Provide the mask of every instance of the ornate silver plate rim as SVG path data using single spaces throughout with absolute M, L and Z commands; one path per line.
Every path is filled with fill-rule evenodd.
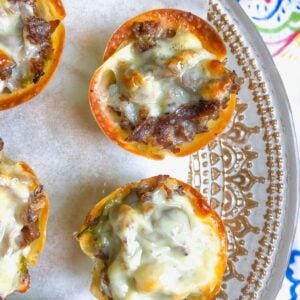
M 263 40 L 250 19 L 236 1 L 219 0 L 210 2 L 211 6 L 219 2 L 230 16 L 239 26 L 243 27 L 244 32 L 247 32 L 252 39 L 249 39 L 250 45 L 256 56 L 260 58 L 261 67 L 264 71 L 265 78 L 269 83 L 271 87 L 277 95 L 276 99 L 287 99 L 277 104 L 280 111 L 280 116 L 286 116 L 278 120 L 281 124 L 283 131 L 281 134 L 288 151 L 284 154 L 286 161 L 287 178 L 286 181 L 288 185 L 287 189 L 285 215 L 285 223 L 280 226 L 284 226 L 278 248 L 275 257 L 274 268 L 265 289 L 261 295 L 260 299 L 275 299 L 281 286 L 288 263 L 292 245 L 296 229 L 299 210 L 300 181 L 299 170 L 299 155 L 295 130 L 291 108 L 281 77 Z

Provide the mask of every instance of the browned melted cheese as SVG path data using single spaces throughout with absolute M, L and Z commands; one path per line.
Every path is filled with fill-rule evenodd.
M 139 200 L 136 194 L 132 193 L 124 199 L 113 202 L 106 207 L 94 231 L 95 241 L 99 241 L 100 252 L 106 260 L 105 267 L 106 275 L 102 277 L 101 288 L 105 294 L 115 300 L 157 300 L 168 299 L 181 300 L 191 295 L 201 296 L 201 288 L 206 286 L 214 280 L 216 267 L 219 261 L 219 254 L 222 246 L 217 233 L 211 227 L 195 214 L 195 210 L 187 197 L 184 193 L 178 193 L 170 190 L 166 193 L 165 187 L 158 187 L 154 191 L 145 193 L 143 197 L 143 201 Z
M 60 21 L 54 21 L 48 22 L 40 16 L 34 0 L 30 1 L 14 0 L 16 1 L 0 0 L 0 94 L 13 92 L 26 86 L 31 83 L 37 83 L 44 74 L 44 66 L 45 62 L 49 57 L 52 52 L 51 34 L 55 29 Z
M 194 34 L 179 29 L 169 37 L 149 41 L 142 36 L 138 41 L 138 48 L 135 40 L 116 52 L 104 63 L 98 80 L 100 85 L 109 71 L 111 81 L 103 94 L 103 86 L 99 98 L 102 103 L 111 109 L 112 116 L 128 134 L 127 140 L 159 145 L 172 151 L 177 152 L 177 145 L 193 140 L 195 134 L 207 131 L 206 126 L 209 120 L 217 118 L 220 110 L 225 107 L 234 86 L 232 78 L 233 73 L 227 70 L 222 62 L 217 60 L 216 56 L 203 48 L 201 42 Z M 144 35 L 149 39 L 150 34 Z
M 7 158 L 0 149 L 0 299 L 4 299 L 10 294 L 19 289 L 29 277 L 24 260 L 30 251 L 30 243 L 39 236 L 39 232 L 30 228 L 30 223 L 36 221 L 31 219 L 39 218 L 32 211 L 30 215 L 27 214 L 33 199 L 32 191 L 37 187 L 37 181 L 35 177 L 24 169 L 23 163 L 16 163 Z M 45 206 L 44 199 L 40 199 L 34 198 L 35 206 L 39 206 L 37 210 Z M 1 149 L 1 138 L 0 140 L 0 147 Z

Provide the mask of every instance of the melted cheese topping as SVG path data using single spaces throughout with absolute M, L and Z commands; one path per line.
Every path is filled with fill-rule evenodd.
M 33 44 L 26 38 L 27 34 L 24 29 L 24 19 L 35 15 L 33 8 L 30 4 L 20 1 L 15 3 L 6 1 L 0 1 L 0 50 L 4 51 L 17 65 L 13 70 L 11 77 L 6 80 L 0 80 L 0 95 L 7 87 L 10 91 L 14 91 L 25 85 L 28 81 L 32 81 L 32 77 L 30 69 L 31 65 L 30 60 L 39 57 L 40 46 Z
M 0 150 L 0 297 L 4 298 L 19 288 L 20 284 L 20 278 L 22 265 L 21 260 L 29 253 L 29 245 L 23 249 L 19 248 L 18 241 L 20 238 L 22 229 L 24 225 L 22 222 L 22 213 L 28 204 L 28 202 L 30 195 L 30 188 L 34 183 L 32 177 L 24 171 L 21 165 L 13 162 L 3 156 L 2 152 Z
M 220 74 L 212 74 L 210 63 L 217 58 L 214 55 L 203 48 L 201 42 L 194 34 L 184 31 L 178 31 L 175 36 L 171 38 L 159 39 L 155 47 L 143 52 L 136 50 L 133 42 L 122 48 L 109 58 L 103 65 L 99 80 L 99 97 L 102 101 L 106 101 L 107 106 L 113 107 L 115 110 L 120 111 L 134 124 L 138 121 L 138 114 L 140 110 L 146 110 L 149 117 L 158 117 L 166 113 L 173 112 L 181 105 L 189 103 L 194 103 L 200 100 L 213 100 L 201 94 L 204 86 L 211 80 L 223 78 L 227 71 L 223 65 L 219 69 L 224 68 Z M 103 93 L 103 85 L 104 79 L 110 71 L 111 80 L 110 84 L 105 88 L 106 92 Z
M 171 199 L 165 199 L 165 193 L 157 189 L 152 195 L 151 199 L 142 204 L 133 193 L 123 202 L 116 202 L 105 209 L 96 231 L 99 238 L 102 252 L 110 254 L 107 269 L 110 285 L 110 291 L 114 300 L 141 300 L 184 299 L 190 295 L 199 295 L 202 286 L 206 285 L 214 279 L 214 273 L 218 260 L 218 254 L 221 248 L 220 242 L 216 233 L 196 215 L 187 197 L 174 194 Z

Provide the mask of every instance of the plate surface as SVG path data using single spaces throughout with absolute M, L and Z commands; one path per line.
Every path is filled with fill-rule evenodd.
M 26 160 L 37 173 L 43 183 L 51 201 L 51 209 L 46 246 L 37 267 L 31 269 L 32 282 L 30 291 L 24 295 L 12 295 L 9 299 L 51 300 L 58 299 L 94 299 L 89 292 L 92 266 L 90 260 L 81 253 L 73 235 L 79 228 L 85 216 L 98 200 L 122 184 L 159 174 L 169 174 L 192 184 L 201 191 L 223 218 L 229 237 L 229 262 L 219 299 L 275 299 L 283 277 L 294 232 L 299 190 L 298 183 L 299 179 L 294 131 L 287 97 L 280 79 L 266 48 L 253 26 L 235 1 L 219 0 L 218 5 L 214 2 L 188 0 L 184 1 L 147 1 L 123 0 L 101 0 L 77 1 L 65 0 L 67 39 L 62 61 L 54 79 L 45 91 L 33 100 L 9 111 L 0 112 L 0 135 L 6 141 L 5 151 L 13 160 Z M 161 162 L 153 161 L 127 153 L 109 141 L 98 128 L 90 112 L 87 96 L 89 80 L 100 63 L 105 44 L 112 32 L 125 20 L 143 11 L 161 7 L 172 7 L 188 10 L 210 21 L 224 38 L 228 49 L 228 67 L 235 70 L 244 81 L 233 121 L 224 134 L 204 149 L 186 158 L 171 158 Z

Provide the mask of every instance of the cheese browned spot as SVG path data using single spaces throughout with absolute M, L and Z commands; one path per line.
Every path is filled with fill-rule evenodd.
M 203 48 L 200 40 L 192 33 L 180 27 L 176 32 L 173 28 L 163 29 L 157 21 L 133 22 L 131 41 L 126 45 L 117 51 L 103 64 L 101 73 L 103 78 L 110 72 L 111 82 L 107 86 L 107 91 L 103 95 L 103 88 L 99 96 L 99 100 L 110 109 L 112 119 L 119 124 L 120 128 L 126 132 L 127 136 L 126 140 L 130 142 L 134 141 L 161 147 L 175 152 L 179 152 L 179 146 L 186 142 L 192 141 L 196 135 L 208 131 L 207 125 L 210 120 L 217 119 L 221 110 L 225 109 L 232 93 L 238 93 L 239 86 L 236 74 L 226 69 L 223 63 L 217 60 L 216 56 Z M 101 84 L 101 75 L 99 80 Z
M 46 62 L 50 57 L 53 50 L 52 47 L 51 35 L 60 22 L 58 21 L 46 21 L 39 13 L 35 0 L 4 0 L 0 2 L 0 93 L 10 93 L 25 87 L 31 83 L 37 83 L 44 74 L 44 67 Z
M 25 258 L 30 253 L 30 244 L 40 236 L 38 225 L 39 219 L 39 212 L 45 205 L 45 201 L 42 189 L 37 180 L 33 175 L 25 170 L 22 163 L 16 163 L 5 157 L 2 150 L 3 143 L 0 138 L 0 298 L 3 298 L 15 291 L 29 286 L 29 275 L 27 270 Z
M 138 188 L 134 188 L 122 195 L 118 192 L 115 198 L 106 203 L 100 215 L 94 219 L 85 230 L 92 234 L 89 246 L 82 244 L 82 248 L 93 249 L 96 264 L 95 268 L 99 277 L 93 280 L 97 288 L 110 299 L 119 300 L 153 300 L 170 299 L 183 300 L 190 296 L 198 297 L 207 295 L 208 299 L 212 297 L 224 268 L 223 261 L 220 266 L 224 249 L 224 241 L 218 234 L 219 227 L 215 221 L 209 223 L 205 217 L 201 218 L 192 203 L 191 195 L 186 194 L 182 185 L 170 183 L 168 176 L 158 176 L 151 182 L 146 180 Z M 84 231 L 79 234 L 79 239 L 86 233 Z

